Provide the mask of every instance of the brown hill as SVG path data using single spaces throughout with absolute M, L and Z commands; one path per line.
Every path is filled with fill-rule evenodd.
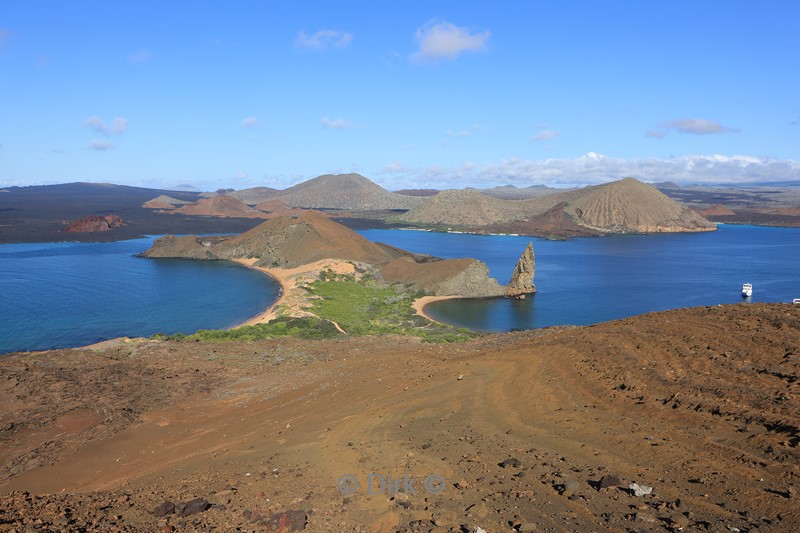
M 292 207 L 320 209 L 365 210 L 406 210 L 420 204 L 423 200 L 419 198 L 392 193 L 366 178 L 358 174 L 347 174 L 333 175 L 329 174 L 317 177 L 294 186 L 281 192 L 276 196 Z
M 704 210 L 697 210 L 696 212 L 700 215 L 704 217 L 711 216 L 729 216 L 736 215 L 736 213 L 721 204 L 716 204 Z
M 237 191 L 230 192 L 228 195 L 239 200 L 248 205 L 254 205 L 271 199 L 281 193 L 279 190 L 268 187 L 253 187 L 255 188 L 244 189 Z
M 471 297 L 490 297 L 503 295 L 505 291 L 494 278 L 489 278 L 489 269 L 482 261 L 468 258 L 417 262 L 414 258 L 406 256 L 398 258 L 382 267 L 379 272 L 381 277 L 389 283 L 402 283 L 411 287 L 429 294 L 439 296 L 467 295 Z
M 291 209 L 283 200 L 279 199 L 270 199 L 258 203 L 255 207 L 257 210 L 272 213 L 282 213 L 290 211 Z
M 706 231 L 715 229 L 714 224 L 650 186 L 631 177 L 611 183 L 553 194 L 527 200 L 506 200 L 492 197 L 473 191 L 446 191 L 426 200 L 424 204 L 402 216 L 405 221 L 421 224 L 436 224 L 466 228 L 480 231 L 524 233 L 552 236 L 604 233 L 637 233 Z
M 188 204 L 190 202 L 165 195 L 161 195 L 142 204 L 142 207 L 150 209 L 172 209 L 178 206 Z
M 693 211 L 671 199 L 656 189 L 633 178 L 626 178 L 621 180 L 576 191 L 577 197 L 568 202 L 566 210 L 581 225 L 607 233 L 630 233 L 681 232 L 707 231 L 715 229 L 715 225 Z
M 65 232 L 81 232 L 79 233 L 109 231 L 115 228 L 122 227 L 128 225 L 119 216 L 112 214 L 102 216 L 96 216 L 94 215 L 81 218 L 71 222 L 62 230 Z
M 421 256 L 396 248 L 367 240 L 352 230 L 327 218 L 319 213 L 307 212 L 299 216 L 278 216 L 238 236 L 228 237 L 168 236 L 159 239 L 141 256 L 155 258 L 180 258 L 214 260 L 219 259 L 257 259 L 255 266 L 266 268 L 293 268 L 325 259 L 338 259 L 363 263 L 382 268 L 379 274 L 388 282 L 405 284 L 434 295 L 457 295 L 473 297 L 500 296 L 505 291 L 495 280 L 488 277 L 488 267 L 482 262 L 472 259 L 455 259 L 443 260 L 428 256 Z
M 169 236 L 159 239 L 143 255 L 147 257 L 177 257 L 197 259 L 223 259 L 258 258 L 257 266 L 290 268 L 328 258 L 342 259 L 379 265 L 390 261 L 402 255 L 397 251 L 369 241 L 353 231 L 316 213 L 307 213 L 300 217 L 280 216 L 267 221 L 240 235 L 232 237 Z
M 517 203 L 488 196 L 473 190 L 445 190 L 429 198 L 421 205 L 409 211 L 400 217 L 403 221 L 427 225 L 440 225 L 464 227 L 476 227 L 503 222 L 507 222 L 520 218 L 521 214 L 521 206 Z
M 218 217 L 232 217 L 259 218 L 264 216 L 264 214 L 248 206 L 235 198 L 224 195 L 220 195 L 209 198 L 203 199 L 174 210 L 175 213 L 180 213 L 188 215 L 198 215 Z
M 368 240 L 348 228 L 330 220 L 322 215 L 314 213 L 309 213 L 296 218 L 281 215 L 225 242 L 226 254 L 231 257 L 259 257 L 258 266 L 293 267 L 328 258 L 334 258 L 376 264 L 383 264 L 397 257 L 398 253 Z

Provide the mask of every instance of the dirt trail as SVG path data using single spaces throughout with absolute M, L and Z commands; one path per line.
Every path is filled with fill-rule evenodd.
M 797 377 L 800 366 L 800 305 L 742 305 L 663 312 L 594 326 L 487 336 L 461 345 L 427 345 L 403 337 L 357 337 L 315 342 L 286 339 L 253 343 L 109 342 L 89 350 L 69 350 L 3 357 L 0 403 L 0 524 L 32 525 L 39 518 L 39 529 L 146 530 L 171 527 L 263 530 L 263 518 L 295 508 L 308 513 L 307 531 L 473 531 L 642 531 L 665 530 L 716 531 L 788 531 L 800 528 L 797 500 L 800 477 L 800 400 Z M 398 479 L 413 476 L 415 493 L 406 501 L 368 492 L 370 476 Z M 200 497 L 220 506 L 188 517 L 154 517 L 151 512 L 162 501 L 184 502 Z M 359 482 L 355 494 L 340 494 L 336 482 L 347 474 Z M 650 495 L 634 497 L 627 488 L 633 482 L 654 487 Z M 423 482 L 445 479 L 441 494 Z M 113 393 L 101 384 L 115 382 Z

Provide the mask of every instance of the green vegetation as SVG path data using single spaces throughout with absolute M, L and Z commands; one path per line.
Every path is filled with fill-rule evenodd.
M 342 335 L 330 321 L 314 317 L 279 317 L 267 323 L 244 326 L 228 330 L 199 330 L 195 333 L 184 338 L 188 340 L 209 341 L 245 340 L 249 341 L 286 336 L 292 336 L 307 339 L 322 339 Z
M 387 286 L 367 277 L 357 281 L 351 276 L 333 276 L 336 281 L 323 281 L 331 279 L 333 273 L 324 273 L 321 279 L 310 284 L 305 288 L 315 297 L 309 310 L 318 316 L 335 322 L 350 335 L 378 335 L 391 333 L 418 337 L 428 342 L 457 342 L 467 340 L 476 336 L 471 331 L 434 323 L 414 313 L 412 302 L 424 294 L 420 292 L 411 292 L 400 286 Z
M 422 296 L 421 292 L 412 292 L 398 285 L 390 286 L 377 282 L 369 273 L 364 273 L 359 281 L 352 275 L 343 276 L 326 269 L 320 273 L 320 279 L 302 287 L 308 292 L 311 305 L 307 310 L 315 315 L 302 317 L 281 316 L 267 323 L 245 326 L 227 330 L 199 330 L 191 335 L 176 334 L 171 336 L 156 334 L 154 338 L 190 341 L 219 341 L 238 340 L 249 341 L 286 336 L 292 336 L 305 339 L 322 339 L 344 335 L 337 325 L 348 335 L 372 335 L 395 334 L 414 336 L 428 342 L 462 342 L 478 335 L 472 332 L 432 322 L 416 314 L 412 305 L 414 300 Z

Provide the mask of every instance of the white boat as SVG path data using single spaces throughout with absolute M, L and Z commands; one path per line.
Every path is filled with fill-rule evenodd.
M 795 304 L 800 304 L 800 298 L 797 298 L 793 299 L 792 303 Z
M 742 296 L 745 297 L 751 297 L 753 292 L 752 288 L 752 284 L 748 283 L 744 283 L 742 287 Z

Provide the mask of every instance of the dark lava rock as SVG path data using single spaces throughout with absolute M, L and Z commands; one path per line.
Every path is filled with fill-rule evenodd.
M 81 218 L 71 222 L 67 226 L 63 231 L 66 232 L 88 232 L 109 231 L 114 228 L 126 226 L 127 224 L 118 215 L 110 214 L 105 216 L 99 216 L 93 215 Z
M 499 463 L 499 467 L 500 466 L 504 468 L 516 468 L 520 467 L 521 463 L 517 458 L 509 458 Z
M 175 508 L 175 504 L 169 501 L 165 501 L 157 506 L 152 513 L 155 517 L 162 517 L 166 515 L 174 512 Z
M 621 482 L 619 478 L 614 475 L 608 474 L 603 476 L 600 480 L 598 485 L 599 489 L 602 489 L 619 486 Z
M 181 503 L 176 506 L 177 516 L 184 517 L 203 512 L 210 508 L 211 504 L 205 499 L 197 498 L 185 503 Z

